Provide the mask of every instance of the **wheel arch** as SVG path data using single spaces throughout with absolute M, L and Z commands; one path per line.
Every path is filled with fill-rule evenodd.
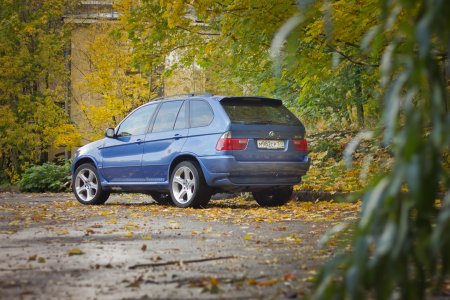
M 93 158 L 89 157 L 82 157 L 75 162 L 73 166 L 73 172 L 81 165 L 86 163 L 90 163 L 90 164 L 94 165 L 94 167 L 98 169 L 97 163 L 96 162 Z
M 196 163 L 199 165 L 203 173 L 203 168 L 200 162 L 196 156 L 192 154 L 181 154 L 173 159 L 169 167 L 168 173 L 168 177 L 170 181 L 170 177 L 177 164 L 178 164 L 183 161 L 191 161 Z
M 169 169 L 168 178 L 169 176 L 169 191 L 175 205 L 179 207 L 189 207 L 200 208 L 205 207 L 210 200 L 211 196 L 211 189 L 208 185 L 206 181 L 204 170 L 205 168 L 199 159 L 193 154 L 181 154 L 172 160 Z M 189 162 L 200 167 L 197 169 L 199 170 L 194 173 L 198 173 L 199 179 L 197 190 L 195 196 L 186 202 L 180 203 L 175 197 L 173 189 L 171 187 L 170 181 L 173 173 L 177 165 L 183 162 Z

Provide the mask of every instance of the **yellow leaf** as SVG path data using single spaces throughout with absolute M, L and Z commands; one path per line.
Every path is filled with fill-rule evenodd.
M 69 256 L 77 255 L 81 255 L 85 254 L 81 249 L 77 248 L 73 248 L 69 250 L 68 253 Z

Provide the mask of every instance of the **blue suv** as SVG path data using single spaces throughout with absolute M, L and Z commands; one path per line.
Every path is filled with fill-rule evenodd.
M 292 195 L 293 185 L 298 184 L 310 166 L 304 125 L 279 100 L 262 97 L 234 97 L 190 94 L 190 96 L 172 97 L 150 102 L 134 110 L 115 128 L 108 128 L 105 133 L 105 138 L 86 145 L 77 150 L 72 168 L 72 188 L 77 200 L 84 204 L 103 204 L 113 191 L 149 193 L 158 203 L 173 203 L 179 207 L 205 207 L 213 194 L 219 192 L 250 191 L 261 206 L 272 206 L 281 205 L 289 201 Z

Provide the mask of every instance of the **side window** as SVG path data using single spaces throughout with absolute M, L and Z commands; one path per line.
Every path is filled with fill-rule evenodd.
M 191 100 L 190 103 L 190 126 L 193 127 L 201 127 L 209 125 L 212 121 L 214 117 L 214 115 L 210 106 L 207 102 L 199 100 Z
M 148 124 L 150 119 L 153 115 L 157 107 L 156 103 L 151 105 L 147 105 L 135 111 L 126 118 L 121 124 L 118 131 L 118 136 L 125 136 L 138 135 L 145 134 L 147 129 Z
M 182 106 L 178 114 L 175 124 L 174 129 L 182 129 L 186 128 L 186 105 L 187 101 L 185 101 Z
M 174 125 L 175 121 L 183 101 L 171 101 L 163 103 L 156 117 L 153 128 L 152 132 L 161 132 L 173 130 Z

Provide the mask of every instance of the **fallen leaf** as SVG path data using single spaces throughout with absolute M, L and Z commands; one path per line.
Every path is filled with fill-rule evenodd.
M 89 228 L 85 230 L 85 233 L 88 234 L 93 234 L 96 232 L 92 229 Z
M 127 287 L 138 288 L 139 288 L 141 283 L 142 283 L 143 279 L 143 275 L 141 275 L 132 282 L 128 285 L 127 286 Z
M 271 286 L 278 282 L 280 280 L 276 279 L 272 279 L 260 281 L 258 281 L 254 279 L 248 279 L 247 282 L 247 284 L 251 285 L 255 285 L 265 287 Z
M 277 227 L 272 230 L 276 231 L 286 231 L 287 229 L 287 227 Z
M 257 282 L 257 284 L 258 286 L 267 287 L 271 286 L 275 284 L 280 280 L 277 279 L 269 279 L 271 280 L 266 280 Z
M 57 230 L 54 232 L 58 235 L 65 235 L 69 234 L 69 231 L 65 229 L 61 229 L 63 230 Z
M 287 273 L 283 276 L 283 280 L 286 281 L 292 281 L 296 279 L 296 278 L 295 274 L 291 273 Z
M 217 294 L 221 291 L 218 286 L 219 281 L 218 280 L 217 278 L 213 277 L 212 277 L 208 280 L 207 280 L 201 284 L 204 286 L 202 293 L 208 292 L 212 294 Z
M 81 249 L 77 248 L 73 248 L 71 249 L 67 252 L 69 256 L 77 255 L 81 255 L 85 254 Z
M 128 232 L 122 236 L 126 237 L 133 237 L 133 233 L 131 232 Z

